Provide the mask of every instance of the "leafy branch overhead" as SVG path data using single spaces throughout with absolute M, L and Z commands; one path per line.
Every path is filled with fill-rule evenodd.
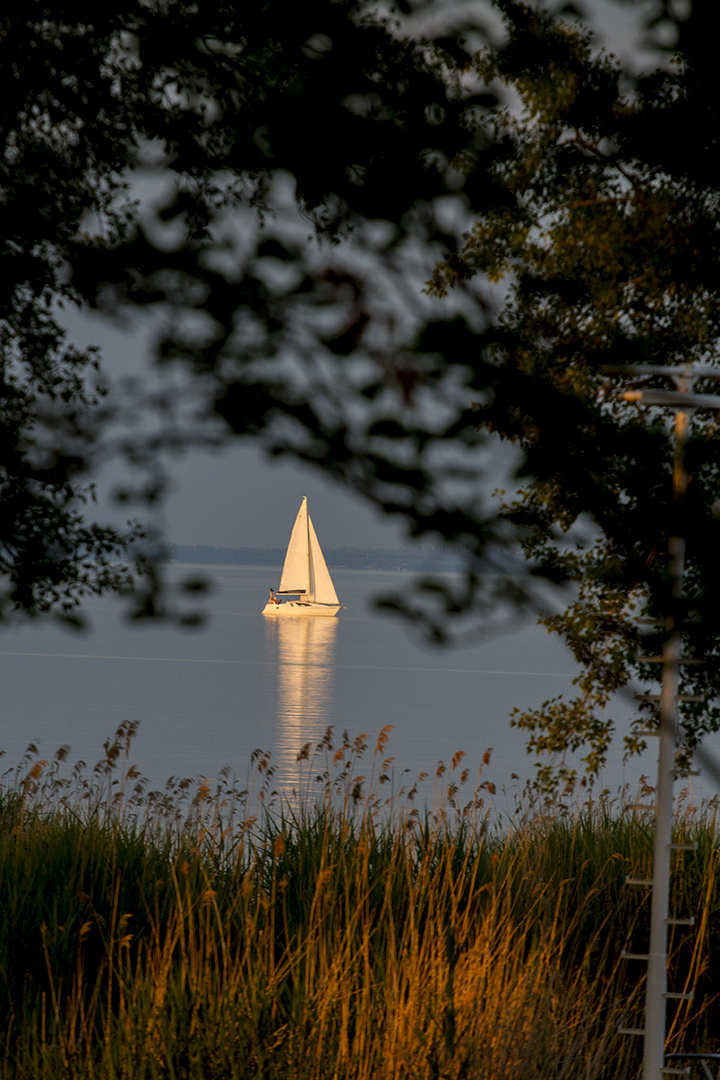
M 493 117 L 493 138 L 511 144 L 514 153 L 493 165 L 493 175 L 507 193 L 505 205 L 480 206 L 452 257 L 438 265 L 427 289 L 440 297 L 479 274 L 505 285 L 505 304 L 486 354 L 507 377 L 491 401 L 478 410 L 478 423 L 524 450 L 527 480 L 505 511 L 521 532 L 524 551 L 537 570 L 575 583 L 574 597 L 565 610 L 541 620 L 566 641 L 582 668 L 573 698 L 553 700 L 512 720 L 530 734 L 529 748 L 561 764 L 558 773 L 542 769 L 546 783 L 576 776 L 567 754 L 583 750 L 589 773 L 601 768 L 615 728 L 619 688 L 652 680 L 659 672 L 638 657 L 659 652 L 663 628 L 643 642 L 638 617 L 664 618 L 667 608 L 667 539 L 674 534 L 687 537 L 686 654 L 704 663 L 683 669 L 683 691 L 704 700 L 682 705 L 682 762 L 702 735 L 720 724 L 716 705 L 718 578 L 714 568 L 720 525 L 711 510 L 718 494 L 720 458 L 715 416 L 697 413 L 688 450 L 690 482 L 678 521 L 671 497 L 672 450 L 667 413 L 638 409 L 621 401 L 622 382 L 604 371 L 605 365 L 716 363 L 720 333 L 720 293 L 717 271 L 720 237 L 720 202 L 715 178 L 708 174 L 706 157 L 717 130 L 717 92 L 708 86 L 705 20 L 695 14 L 679 27 L 680 45 L 652 75 L 631 81 L 614 58 L 594 52 L 588 35 L 519 3 L 502 3 L 509 40 L 503 52 L 482 51 L 473 69 L 509 103 Z M 656 706 L 643 704 L 635 728 L 624 740 L 629 752 L 643 744 L 636 730 L 652 722 Z M 698 145 L 687 146 L 691 126 Z
M 421 285 L 469 193 L 485 198 L 484 169 L 464 179 L 454 163 L 493 156 L 484 121 L 493 96 L 464 89 L 451 56 L 459 38 L 452 27 L 437 47 L 371 6 L 343 0 L 256 7 L 125 1 L 88 15 L 83 3 L 66 4 L 61 19 L 48 8 L 34 9 L 30 20 L 7 16 L 2 25 L 3 248 L 10 271 L 2 281 L 3 370 L 22 384 L 32 362 L 27 328 L 42 317 L 59 343 L 63 336 L 59 303 L 86 303 L 131 320 L 151 310 L 165 327 L 156 337 L 156 360 L 160 373 L 182 364 L 193 388 L 181 402 L 186 439 L 216 438 L 218 416 L 229 433 L 260 439 L 271 453 L 290 453 L 328 470 L 388 510 L 404 515 L 412 529 L 457 538 L 475 560 L 491 527 L 491 514 L 475 495 L 469 504 L 457 493 L 485 475 L 475 450 L 482 441 L 469 404 L 487 385 L 475 346 L 489 319 L 482 302 L 438 306 L 423 299 Z M 75 373 L 64 394 L 89 436 L 73 443 L 73 468 L 63 472 L 71 496 L 96 460 L 115 450 L 107 432 L 131 417 L 131 409 L 112 398 L 94 400 L 92 356 L 57 351 L 44 358 L 58 382 Z M 146 500 L 158 492 L 158 450 L 176 435 L 146 437 L 142 424 L 133 439 L 118 442 L 151 477 L 138 485 Z M 29 402 L 18 447 L 23 469 L 29 464 L 38 410 Z M 3 523 L 8 553 L 16 550 L 25 511 L 21 501 Z M 18 581 L 8 600 L 32 607 L 19 584 L 31 571 L 24 558 L 5 564 Z M 456 438 L 461 452 L 446 461 L 437 448 Z M 47 429 L 46 442 L 66 461 L 59 433 Z M 473 357 L 473 362 L 453 365 L 449 355 Z M 80 533 L 68 549 L 81 549 Z

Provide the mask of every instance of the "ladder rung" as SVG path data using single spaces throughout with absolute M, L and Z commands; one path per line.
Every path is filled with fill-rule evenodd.
M 695 926 L 695 917 L 690 917 L 688 918 L 667 918 L 665 921 L 666 925 L 689 926 Z
M 626 885 L 633 886 L 642 887 L 652 887 L 653 883 L 653 880 L 630 878 L 632 877 L 626 877 L 625 881 Z
M 683 1068 L 661 1067 L 660 1071 L 662 1075 L 667 1075 L 690 1076 L 691 1070 L 690 1066 Z
M 632 734 L 641 737 L 650 737 L 654 736 L 656 737 L 661 734 L 659 728 L 654 730 L 647 730 L 633 731 Z
M 720 1053 L 712 1052 L 679 1052 L 668 1051 L 665 1056 L 669 1058 L 675 1058 L 689 1060 L 715 1060 L 720 1061 Z
M 631 1028 L 627 1028 L 620 1026 L 617 1029 L 618 1034 L 644 1037 L 645 1033 L 644 1029 Z
M 621 953 L 621 959 L 630 960 L 649 961 L 649 954 L 644 954 L 627 952 L 623 950 Z
M 687 993 L 683 993 L 667 992 L 663 996 L 669 1000 L 677 1000 L 692 1001 L 694 998 L 694 992 Z
M 685 844 L 675 843 L 671 843 L 670 846 L 671 850 L 686 851 L 697 851 L 698 847 L 698 843 Z
M 657 808 L 655 804 L 631 804 L 626 808 L 633 811 L 652 811 L 654 812 Z

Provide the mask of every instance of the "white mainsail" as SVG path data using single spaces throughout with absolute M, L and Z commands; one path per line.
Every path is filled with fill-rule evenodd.
M 280 594 L 302 594 L 309 599 L 311 579 L 310 557 L 309 516 L 307 510 L 307 498 L 303 497 L 302 503 L 293 527 L 283 567 L 279 589 Z
M 265 614 L 291 613 L 291 610 L 307 614 L 314 613 L 310 605 L 331 606 L 336 610 L 317 611 L 317 613 L 335 614 L 341 606 L 307 508 L 307 500 L 304 496 L 293 527 L 283 567 L 278 594 L 300 596 L 300 601 L 287 605 L 266 605 Z

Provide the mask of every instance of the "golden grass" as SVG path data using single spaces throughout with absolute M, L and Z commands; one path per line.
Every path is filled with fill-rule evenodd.
M 180 814 L 170 798 L 146 804 L 89 800 L 71 801 L 71 787 L 40 790 L 34 765 L 0 794 L 0 885 L 2 892 L 1 1077 L 87 1080 L 233 1080 L 246 1077 L 309 1080 L 547 1080 L 621 1080 L 638 1075 L 638 1041 L 617 1034 L 618 1024 L 637 1024 L 642 1002 L 642 978 L 619 958 L 623 945 L 635 948 L 647 928 L 647 902 L 624 887 L 624 876 L 649 857 L 648 826 L 602 804 L 574 813 L 525 812 L 500 833 L 488 827 L 487 805 L 477 791 L 463 810 L 439 799 L 432 813 L 380 813 L 367 788 L 359 801 L 348 748 L 335 763 L 350 772 L 310 807 L 266 806 L 251 814 L 246 795 L 197 786 Z M 697 1005 L 678 1008 L 672 1015 L 673 1049 L 709 1048 L 716 1010 L 716 980 L 708 959 L 719 927 L 714 820 L 685 818 L 679 827 L 703 839 L 694 870 L 683 855 L 673 895 L 700 917 L 697 935 L 672 940 L 677 979 L 698 989 Z M 102 791 L 113 790 L 101 770 Z

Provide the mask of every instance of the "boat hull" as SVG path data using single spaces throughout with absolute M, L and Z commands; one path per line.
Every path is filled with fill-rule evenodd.
M 323 604 L 305 601 L 285 601 L 280 603 L 268 602 L 262 610 L 263 615 L 278 617 L 296 616 L 305 617 L 311 616 L 330 617 L 336 616 L 342 604 Z

